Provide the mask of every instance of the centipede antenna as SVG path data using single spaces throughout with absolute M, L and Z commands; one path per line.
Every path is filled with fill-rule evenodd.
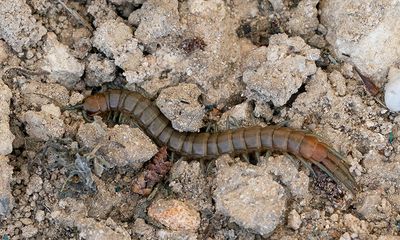
M 241 155 L 244 160 L 248 163 L 250 163 L 250 158 L 248 154 L 246 153 L 242 153 L 242 155 Z
M 83 104 L 75 104 L 77 105 L 64 106 L 60 109 L 63 111 L 69 110 L 73 110 L 82 109 L 83 108 Z
M 4 78 L 10 78 L 14 76 L 12 75 L 21 75 L 27 78 L 31 78 L 31 76 L 49 75 L 51 73 L 49 72 L 44 70 L 40 70 L 36 71 L 31 70 L 21 67 L 9 67 L 11 68 L 7 68 L 4 72 L 3 79 L 4 81 Z
M 64 107 L 62 104 L 55 99 L 40 93 L 27 93 L 25 94 L 30 94 L 37 95 L 43 97 L 47 99 L 51 102 L 53 103 L 61 109 L 65 108 Z

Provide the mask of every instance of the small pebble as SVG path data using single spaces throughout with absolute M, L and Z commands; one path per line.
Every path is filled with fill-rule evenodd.
M 185 231 L 196 232 L 200 225 L 200 214 L 191 206 L 184 202 L 172 199 L 173 200 L 165 200 L 161 199 L 152 204 L 149 208 L 148 211 L 149 216 L 167 227 L 172 230 L 179 231 Z
M 28 225 L 30 226 L 26 226 L 21 229 L 22 231 L 22 237 L 26 238 L 30 238 L 35 236 L 38 232 L 38 228 L 37 228 L 32 225 Z
M 41 222 L 43 221 L 45 216 L 45 212 L 43 210 L 39 210 L 36 212 L 35 219 L 37 222 Z
M 300 227 L 302 223 L 300 215 L 298 214 L 296 210 L 293 209 L 289 214 L 288 219 L 288 226 L 294 230 L 298 230 Z
M 347 232 L 343 234 L 340 238 L 340 240 L 351 240 L 351 237 L 349 233 Z

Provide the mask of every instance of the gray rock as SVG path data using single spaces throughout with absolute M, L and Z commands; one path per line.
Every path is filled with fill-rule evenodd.
M 252 110 L 250 105 L 248 101 L 247 101 L 233 107 L 233 108 L 223 113 L 219 121 L 218 122 L 218 131 L 219 131 L 227 129 L 234 129 L 239 127 L 246 126 L 254 125 L 254 121 L 255 121 L 254 117 L 252 115 Z
M 363 193 L 362 196 L 362 200 L 361 204 L 357 207 L 357 212 L 366 219 L 371 221 L 374 220 L 382 220 L 390 216 L 392 211 L 392 207 L 389 201 L 382 197 L 380 193 L 375 191 L 370 191 L 372 192 Z
M 204 116 L 205 112 L 204 107 L 197 101 L 201 93 L 200 89 L 194 84 L 182 83 L 175 87 L 170 87 L 166 89 L 162 90 L 159 96 L 156 101 L 157 106 L 159 107 L 161 111 L 172 123 L 173 128 L 180 131 L 199 131 L 199 128 L 203 126 L 202 120 Z
M 152 218 L 158 222 L 163 224 L 169 229 L 176 231 L 196 232 L 200 226 L 200 213 L 194 208 L 189 204 L 185 202 L 173 199 L 167 200 L 161 199 L 153 203 L 152 203 L 148 209 L 148 215 Z
M 278 12 L 283 10 L 284 6 L 283 0 L 269 0 L 269 1 L 272 6 L 274 10 Z
M 68 88 L 73 88 L 80 79 L 83 74 L 85 66 L 77 60 L 70 52 L 70 49 L 66 45 L 62 44 L 57 40 L 57 37 L 54 33 L 50 32 L 47 35 L 47 40 L 44 48 L 45 54 L 42 69 L 50 73 L 49 78 L 56 82 L 60 83 Z
M 349 228 L 353 233 L 361 234 L 365 234 L 368 233 L 368 224 L 366 221 L 362 220 L 359 219 L 351 214 L 345 214 L 344 217 L 344 222 L 345 226 Z
M 37 23 L 35 19 L 32 15 L 31 10 L 24 0 L 3 0 L 1 4 L 0 13 L 0 38 L 4 39 L 16 52 L 22 52 L 22 48 L 28 48 L 38 43 L 47 31 L 40 23 Z
M 347 232 L 345 233 L 341 236 L 339 240 L 351 240 L 352 239 L 349 233 Z
M 396 63 L 400 56 L 400 25 L 396 23 L 400 16 L 400 5 L 393 1 L 355 0 L 356 1 L 338 0 L 331 1 L 322 1 L 320 5 L 321 17 L 322 24 L 327 27 L 328 31 L 326 38 L 333 47 L 335 52 L 339 58 L 353 63 L 366 75 L 377 81 L 384 82 L 389 67 Z
M 45 15 L 49 9 L 53 6 L 52 3 L 45 0 L 33 0 L 29 2 L 33 9 L 34 9 L 39 13 L 42 15 Z
M 400 184 L 400 180 L 398 177 L 398 173 L 400 170 L 400 164 L 399 160 L 400 156 L 398 155 L 395 156 L 395 160 L 391 162 L 384 161 L 384 156 L 375 150 L 371 150 L 364 156 L 364 166 L 368 173 L 369 177 L 369 182 L 375 181 L 379 182 L 383 186 L 389 186 L 389 184 L 393 184 L 397 185 Z M 379 138 L 374 138 L 377 139 Z
M 126 76 L 128 83 L 135 83 L 143 81 L 144 78 L 136 75 L 140 72 L 139 68 L 144 60 L 142 52 L 138 45 L 138 40 L 133 37 L 132 29 L 121 21 L 117 20 L 108 20 L 101 24 L 94 33 L 93 40 L 93 45 L 103 52 L 107 57 L 111 57 L 115 59 L 115 64 L 125 70 L 124 75 Z
M 10 183 L 12 179 L 13 169 L 9 164 L 8 166 L 8 158 L 5 156 L 0 155 L 0 219 L 9 215 L 14 206 L 14 199 L 12 195 L 11 190 Z
M 122 22 L 117 20 L 110 20 L 103 23 L 98 27 L 94 33 L 93 40 L 93 45 L 106 55 L 108 57 L 112 57 L 115 55 L 117 48 L 124 44 L 128 40 L 132 39 L 133 35 L 132 29 L 128 26 Z
M 318 15 L 318 10 L 316 6 L 319 2 L 319 0 L 303 0 L 305 1 L 300 1 L 296 8 L 290 12 L 290 16 L 289 20 L 287 24 L 288 30 L 294 35 L 303 35 L 310 34 L 314 33 L 317 29 L 319 24 Z
M 254 116 L 258 118 L 263 118 L 266 122 L 270 121 L 273 117 L 273 112 L 270 106 L 264 103 L 260 102 L 256 102 L 256 105 L 253 112 Z
M 101 59 L 99 55 L 97 54 L 91 54 L 88 59 L 89 63 L 87 64 L 86 71 L 86 76 L 85 81 L 88 86 L 99 86 L 105 83 L 113 81 L 115 77 L 115 73 L 116 69 L 115 64 L 111 61 L 107 59 Z
M 313 49 L 304 42 L 301 38 L 297 37 L 288 38 L 284 33 L 271 36 L 269 48 L 261 47 L 256 49 L 254 54 L 259 55 L 259 60 L 251 58 L 252 54 L 250 55 L 250 59 L 246 61 L 245 71 L 243 73 L 243 80 L 246 84 L 246 94 L 248 98 L 264 102 L 272 101 L 273 104 L 278 107 L 284 105 L 306 80 L 310 76 L 316 73 L 317 69 L 314 61 L 319 58 L 319 50 Z
M 232 221 L 243 227 L 248 229 L 255 233 L 265 236 L 269 236 L 281 222 L 286 208 L 286 198 L 283 187 L 273 180 L 271 176 L 262 168 L 246 164 L 241 162 L 229 163 L 230 159 L 228 156 L 222 156 L 217 161 L 217 166 L 218 170 L 216 180 L 216 188 L 213 194 L 217 211 L 226 216 L 230 217 Z
M 9 52 L 7 44 L 2 40 L 0 40 L 0 64 L 2 64 L 7 60 L 9 56 Z
M 133 168 L 138 169 L 142 167 L 143 163 L 150 159 L 157 151 L 157 147 L 140 129 L 131 127 L 127 125 L 116 125 L 109 130 L 106 125 L 98 119 L 91 123 L 83 124 L 78 130 L 77 137 L 80 144 L 85 147 L 92 149 L 97 147 L 98 149 L 95 154 L 99 155 L 106 160 L 110 167 L 118 166 L 122 167 L 128 165 Z
M 343 96 L 346 95 L 346 80 L 340 72 L 336 70 L 334 70 L 329 74 L 328 78 L 332 85 L 332 86 L 336 88 L 336 91 L 339 96 Z
M 120 226 L 116 224 L 113 220 L 109 218 L 106 220 L 96 220 L 96 219 L 87 217 L 87 209 L 83 202 L 79 201 L 69 198 L 58 201 L 58 206 L 55 206 L 51 214 L 51 219 L 55 221 L 59 224 L 65 226 L 71 227 L 75 227 L 78 229 L 80 238 L 84 238 L 90 240 L 99 240 L 114 239 L 129 240 L 131 239 L 128 232 Z
M 22 237 L 26 239 L 34 237 L 38 232 L 39 229 L 36 227 L 32 225 L 27 225 L 29 226 L 25 226 L 21 229 L 22 231 Z
M 43 186 L 43 182 L 42 178 L 38 175 L 37 174 L 33 174 L 30 178 L 27 187 L 26 192 L 28 196 L 32 195 L 34 193 L 40 192 L 41 189 L 42 191 Z
M 69 91 L 65 87 L 60 84 L 54 83 L 44 83 L 35 81 L 25 83 L 21 87 L 21 92 L 23 96 L 25 101 L 33 106 L 40 106 L 52 103 L 58 105 L 65 106 L 69 104 Z M 48 97 L 42 97 L 46 95 Z
M 132 229 L 137 236 L 141 239 L 150 240 L 155 238 L 155 229 L 150 225 L 145 222 L 144 219 L 138 218 L 135 221 L 133 226 Z
M 235 94 L 239 94 L 243 91 L 243 86 L 238 79 L 242 76 L 241 67 L 242 58 L 247 55 L 254 46 L 238 38 L 236 31 L 238 27 L 237 23 L 240 22 L 240 14 L 238 17 L 237 12 L 230 12 L 230 7 L 228 3 L 220 0 L 206 1 L 193 0 L 187 2 L 186 17 L 181 23 L 186 25 L 182 27 L 187 33 L 186 38 L 191 40 L 194 36 L 203 41 L 206 46 L 203 49 L 199 48 L 194 49 L 190 54 L 181 61 L 177 62 L 173 68 L 181 72 L 183 76 L 187 76 L 201 88 L 205 94 L 205 104 L 211 104 L 219 102 L 229 98 Z M 177 43 L 182 43 L 182 39 L 177 39 Z M 240 1 L 234 4 L 241 4 Z M 250 3 L 246 7 L 254 4 Z
M 12 96 L 12 93 L 10 89 L 0 80 L 0 155 L 6 155 L 12 152 L 12 144 L 15 137 L 12 133 L 9 126 L 10 104 L 10 100 Z
M 283 184 L 287 186 L 294 197 L 301 199 L 307 198 L 309 195 L 308 186 L 310 181 L 308 176 L 303 172 L 298 172 L 298 166 L 296 166 L 296 162 L 295 157 L 290 157 L 294 159 L 292 159 L 288 156 L 281 155 L 281 156 L 267 158 L 269 159 L 264 163 L 266 171 L 276 176 L 281 180 Z
M 51 138 L 59 138 L 63 135 L 65 131 L 65 127 L 64 123 L 60 118 L 61 115 L 60 108 L 52 104 L 48 105 L 43 105 L 40 112 L 30 111 L 25 112 L 22 116 L 22 120 L 26 123 L 26 130 L 29 135 L 34 138 L 45 141 L 49 140 Z
M 178 0 L 147 0 L 140 9 L 131 13 L 128 20 L 131 24 L 138 25 L 137 29 L 135 32 L 135 37 L 141 41 L 147 44 L 155 41 L 160 38 L 164 37 L 168 35 L 174 35 L 179 33 L 180 29 L 180 23 L 179 25 L 180 16 L 178 10 Z
M 88 7 L 87 12 L 94 17 L 93 25 L 98 29 L 101 24 L 107 21 L 116 19 L 121 20 L 110 4 L 109 5 L 107 1 L 99 0 L 95 0 L 90 2 Z
M 300 227 L 302 223 L 301 217 L 300 216 L 297 212 L 297 211 L 293 209 L 289 214 L 288 217 L 288 226 L 294 230 L 298 230 Z
M 94 148 L 98 144 L 99 144 L 102 138 L 106 137 L 107 133 L 107 127 L 105 123 L 100 120 L 100 119 L 95 117 L 94 121 L 91 123 L 85 123 L 80 126 L 77 133 L 77 139 L 79 143 L 82 147 L 90 148 Z
M 45 219 L 45 212 L 42 210 L 37 210 L 36 214 L 35 215 L 35 220 L 40 223 L 41 222 Z
M 377 239 L 380 240 L 400 240 L 400 236 L 384 235 L 386 236 L 381 236 Z
M 97 177 L 93 175 L 93 178 L 96 184 L 97 192 L 95 196 L 89 200 L 88 216 L 97 219 L 106 219 L 110 213 L 115 207 L 120 205 L 123 197 L 121 193 L 115 191 L 115 185 L 106 185 L 102 180 Z
M 184 231 L 171 231 L 160 229 L 162 230 L 157 231 L 156 236 L 157 234 L 157 239 L 162 240 L 195 240 L 199 239 L 199 237 L 196 233 L 192 233 Z
M 189 162 L 185 161 L 176 161 L 173 165 L 170 171 L 168 181 L 172 191 L 182 198 L 190 200 L 196 208 L 201 209 L 207 208 L 212 209 L 211 199 L 209 198 L 210 192 L 206 177 L 204 175 L 203 170 L 199 161 L 193 161 Z
M 108 130 L 107 142 L 103 150 L 107 155 L 108 158 L 110 158 L 111 162 L 118 166 L 123 166 L 128 165 L 133 168 L 138 169 L 142 167 L 143 163 L 149 160 L 153 156 L 157 153 L 157 146 L 150 140 L 148 136 L 144 134 L 141 130 L 137 128 L 133 128 L 127 125 L 117 125 Z

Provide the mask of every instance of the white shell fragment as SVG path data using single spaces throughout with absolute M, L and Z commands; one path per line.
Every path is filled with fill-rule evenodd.
M 390 68 L 388 76 L 388 82 L 385 87 L 385 103 L 389 110 L 396 112 L 396 111 L 400 111 L 400 69 L 396 68 Z

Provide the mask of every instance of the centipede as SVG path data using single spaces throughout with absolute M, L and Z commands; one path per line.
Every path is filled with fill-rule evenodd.
M 173 128 L 171 122 L 152 101 L 141 94 L 133 91 L 112 89 L 86 97 L 76 108 L 80 108 L 85 119 L 89 121 L 94 115 L 111 116 L 117 123 L 127 116 L 132 119 L 159 147 L 167 147 L 169 151 L 188 159 L 212 159 L 224 154 L 247 157 L 251 154 L 257 158 L 266 151 L 276 151 L 289 154 L 303 161 L 307 164 L 314 165 L 330 176 L 333 180 L 342 185 L 352 193 L 356 195 L 358 187 L 354 178 L 349 171 L 349 166 L 341 154 L 315 134 L 304 130 L 276 125 L 245 127 L 212 133 L 206 132 L 197 133 L 189 132 L 179 132 Z

